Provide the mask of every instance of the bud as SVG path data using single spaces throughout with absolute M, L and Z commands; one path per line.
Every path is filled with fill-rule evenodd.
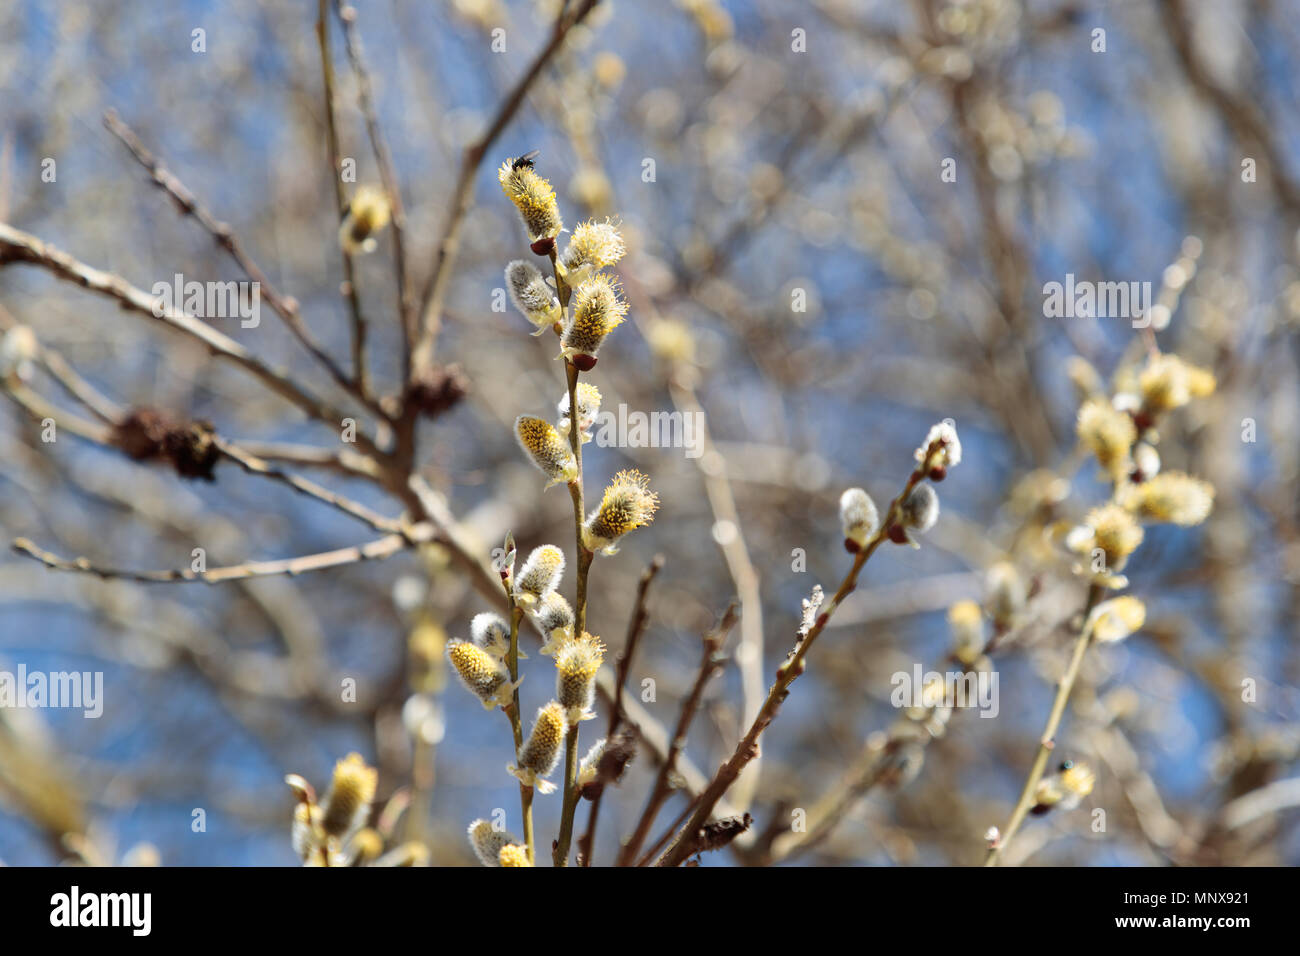
M 499 181 L 506 196 L 517 207 L 528 233 L 530 243 L 536 244 L 553 239 L 564 229 L 554 192 L 549 182 L 537 174 L 530 164 L 510 159 L 503 163 L 498 172 Z
M 558 298 L 537 267 L 524 260 L 514 260 L 508 264 L 505 273 L 506 287 L 512 302 L 521 314 L 537 328 L 532 335 L 540 335 L 562 318 L 562 309 Z
M 936 469 L 941 472 L 939 480 L 946 474 L 946 468 L 960 464 L 962 449 L 954 424 L 948 419 L 934 425 L 929 431 L 924 442 L 914 453 L 914 457 L 918 464 L 928 472 Z
M 604 274 L 596 274 L 579 285 L 574 292 L 572 314 L 563 333 L 561 355 L 572 360 L 577 367 L 585 370 L 593 366 L 598 351 L 606 336 L 623 321 L 628 309 L 626 301 L 621 298 L 617 281 Z M 579 359 L 587 360 L 580 364 Z
M 556 687 L 556 699 L 565 709 L 567 722 L 571 725 L 581 720 L 591 719 L 595 716 L 591 711 L 595 695 L 595 681 L 597 673 L 604 660 L 604 647 L 598 638 L 584 632 L 581 637 L 564 643 L 556 653 L 555 662 L 557 670 Z
M 988 569 L 986 580 L 988 610 L 995 622 L 1004 627 L 1009 625 L 1025 603 L 1027 595 L 1024 583 L 1014 565 L 1006 561 L 999 561 Z
M 534 787 L 542 794 L 552 793 L 557 785 L 544 780 L 556 767 L 567 728 L 565 708 L 556 701 L 552 701 L 538 710 L 532 729 L 517 757 L 518 764 L 509 766 L 507 770 L 525 785 Z
M 355 191 L 339 231 L 339 240 L 342 248 L 350 254 L 371 253 L 377 246 L 377 241 L 373 236 L 384 229 L 390 220 L 390 208 L 387 197 L 381 189 L 363 184 Z
M 457 639 L 448 642 L 447 657 L 466 688 L 480 699 L 485 709 L 490 710 L 497 706 L 507 706 L 512 703 L 513 693 L 521 681 L 511 682 L 508 671 L 503 663 L 475 644 Z
M 503 660 L 507 657 L 510 647 L 510 630 L 505 620 L 497 614 L 490 612 L 482 612 L 471 620 L 470 629 L 472 642 L 498 660 Z M 522 658 L 527 656 L 521 652 L 517 655 Z
M 354 752 L 336 763 L 330 788 L 325 798 L 321 827 L 326 834 L 343 842 L 364 825 L 376 790 L 377 780 L 377 771 L 367 766 L 362 757 Z
M 900 509 L 900 524 L 891 529 L 890 538 L 898 543 L 910 543 L 915 549 L 920 547 L 910 532 L 925 533 L 936 523 L 939 513 L 939 499 L 937 494 L 929 484 L 918 484 L 903 502 Z M 895 528 L 901 532 L 902 541 L 898 541 Z
M 516 422 L 516 433 L 519 443 L 539 470 L 548 477 L 547 488 L 557 483 L 574 481 L 577 477 L 577 464 L 572 450 L 564 439 L 550 423 L 542 419 L 529 416 L 520 416 Z
M 576 786 L 581 789 L 597 780 L 600 764 L 604 754 L 606 745 L 606 738 L 601 738 L 592 745 L 586 754 L 580 761 L 576 779 Z
M 544 545 L 532 550 L 516 580 L 514 591 L 516 601 L 527 608 L 535 605 L 543 596 L 557 588 L 563 575 L 565 561 L 564 552 L 554 545 Z
M 557 589 L 544 594 L 530 612 L 532 619 L 545 638 L 539 653 L 545 656 L 554 655 L 565 642 L 572 639 L 575 620 L 572 608 Z
M 476 856 L 485 867 L 500 867 L 500 851 L 506 846 L 519 844 L 518 840 L 509 832 L 496 830 L 489 820 L 480 818 L 472 822 L 468 829 L 468 835 L 471 846 Z
M 601 222 L 590 220 L 575 227 L 572 237 L 559 261 L 565 272 L 565 281 L 572 287 L 579 285 L 597 271 L 617 263 L 625 253 L 624 241 L 616 225 L 608 220 Z
M 649 478 L 634 469 L 617 472 L 612 482 L 606 489 L 600 506 L 590 514 L 583 527 L 584 546 L 589 550 L 611 555 L 617 552 L 616 540 L 629 531 L 651 524 L 658 505 L 658 495 L 648 489 Z
M 578 382 L 575 388 L 578 410 L 578 426 L 581 442 L 585 443 L 592 441 L 591 428 L 599 411 L 602 397 L 597 387 L 587 382 Z M 560 434 L 567 437 L 570 430 L 569 395 L 566 389 L 557 407 L 560 418 L 557 429 Z
M 858 552 L 877 531 L 879 526 L 879 516 L 874 502 L 863 488 L 850 488 L 843 493 L 840 500 L 840 516 L 843 536 L 846 549 L 852 553 Z

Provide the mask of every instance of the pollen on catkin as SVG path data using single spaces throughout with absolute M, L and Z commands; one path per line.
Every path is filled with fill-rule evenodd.
M 518 682 L 512 683 L 504 663 L 473 643 L 453 638 L 447 645 L 448 658 L 465 687 L 481 701 L 485 709 L 509 705 Z
M 351 254 L 372 252 L 377 246 L 376 234 L 388 224 L 391 214 L 387 197 L 383 191 L 373 186 L 363 185 L 356 190 L 350 202 L 339 231 L 339 241 L 344 250 Z
M 879 529 L 879 518 L 877 509 L 869 494 L 863 488 L 849 488 L 840 497 L 840 515 L 842 532 L 846 549 L 853 553 L 858 552 Z
M 626 301 L 621 298 L 617 281 L 601 272 L 585 280 L 573 291 L 572 314 L 564 330 L 561 345 L 561 355 L 571 360 L 579 369 L 587 370 L 594 366 L 598 351 L 606 336 L 623 321 L 628 309 Z
M 512 159 L 507 159 L 499 168 L 498 177 L 504 193 L 517 208 L 525 225 L 531 243 L 554 238 L 564 229 L 554 191 L 548 181 L 536 173 L 531 165 L 517 163 Z
M 625 253 L 624 240 L 615 223 L 608 220 L 601 222 L 590 220 L 575 227 L 571 238 L 559 262 L 565 271 L 565 278 L 570 286 L 577 286 L 599 270 L 617 263 Z
M 1210 371 L 1194 366 L 1171 354 L 1159 354 L 1150 358 L 1138 377 L 1138 386 L 1144 406 L 1148 411 L 1156 414 L 1183 406 L 1193 398 L 1205 397 L 1213 393 L 1216 386 L 1215 376 Z
M 562 310 L 559 300 L 539 269 L 525 260 L 514 260 L 508 264 L 505 273 L 506 287 L 512 302 L 521 314 L 537 328 L 532 335 L 540 335 L 562 318 Z
M 1040 780 L 1035 788 L 1035 804 L 1031 811 L 1037 815 L 1041 815 L 1058 806 L 1064 809 L 1072 809 L 1086 796 L 1091 793 L 1095 783 L 1095 774 L 1088 764 L 1063 761 L 1055 773 Z
M 591 710 L 595 696 L 595 678 L 604 659 L 604 646 L 598 638 L 584 632 L 580 637 L 564 643 L 555 654 L 556 675 L 556 698 L 565 709 L 567 722 L 571 725 L 581 720 L 591 719 L 594 715 Z
M 497 614 L 490 612 L 478 613 L 471 621 L 470 630 L 472 642 L 497 659 L 502 660 L 508 655 L 510 644 L 510 630 L 505 620 Z M 520 657 L 526 656 L 520 653 Z
M 489 867 L 501 866 L 500 853 L 503 847 L 510 845 L 516 845 L 520 842 L 507 831 L 497 830 L 489 820 L 481 818 L 473 821 L 468 828 L 469 841 L 476 856 L 483 865 Z
M 1091 531 L 1090 540 L 1078 542 L 1084 545 L 1080 550 L 1090 550 L 1099 549 L 1103 552 L 1107 569 L 1117 571 L 1122 570 L 1128 558 L 1143 541 L 1144 532 L 1131 513 L 1119 505 L 1108 504 L 1088 512 L 1083 526 Z
M 1117 409 L 1103 397 L 1093 397 L 1084 402 L 1078 413 L 1076 427 L 1078 437 L 1112 479 L 1117 478 L 1128 470 L 1130 462 L 1130 450 L 1137 437 L 1137 432 L 1131 415 Z
M 566 599 L 556 589 L 544 594 L 530 612 L 532 619 L 545 638 L 540 654 L 549 656 L 555 654 L 565 642 L 572 639 L 575 620 L 572 608 Z
M 1213 485 L 1183 472 L 1172 471 L 1159 474 L 1144 482 L 1126 489 L 1120 500 L 1140 518 L 1153 522 L 1167 522 L 1186 527 L 1202 523 L 1212 511 L 1215 492 Z
M 534 864 L 529 861 L 526 847 L 517 843 L 508 843 L 500 848 L 498 859 L 500 867 L 530 867 Z
M 358 753 L 351 753 L 335 764 L 331 785 L 323 803 L 324 811 L 320 826 L 327 835 L 342 840 L 363 827 L 376 791 L 377 771 L 367 766 L 363 758 Z
M 525 785 L 535 787 L 539 793 L 545 794 L 555 791 L 556 785 L 543 779 L 554 770 L 559 759 L 567 727 L 565 708 L 556 700 L 539 709 L 531 731 L 518 754 L 517 765 L 511 765 L 506 769 Z
M 516 421 L 515 431 L 520 445 L 536 466 L 549 479 L 546 488 L 561 482 L 573 482 L 577 477 L 577 464 L 572 449 L 555 427 L 543 419 L 530 416 L 520 416 Z
M 658 507 L 658 495 L 650 491 L 648 486 L 649 478 L 634 469 L 617 472 L 612 482 L 605 490 L 600 506 L 590 514 L 583 527 L 584 546 L 591 551 L 599 551 L 608 555 L 616 553 L 618 539 L 627 532 L 650 524 Z
M 547 544 L 534 549 L 529 555 L 515 581 L 514 592 L 516 601 L 526 607 L 534 606 L 544 596 L 557 588 L 561 580 L 565 565 L 564 553 L 559 547 Z
M 595 385 L 587 382 L 578 382 L 575 388 L 575 393 L 578 409 L 577 419 L 580 438 L 583 444 L 592 441 L 591 428 L 599 412 L 602 398 L 600 391 Z M 560 417 L 557 427 L 559 434 L 568 437 L 571 419 L 569 407 L 569 394 L 566 389 L 556 408 Z

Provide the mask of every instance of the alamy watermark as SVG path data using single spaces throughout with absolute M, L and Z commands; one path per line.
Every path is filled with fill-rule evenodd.
M 1087 280 L 1076 281 L 1074 273 L 1067 273 L 1064 283 L 1052 281 L 1043 284 L 1044 316 L 1050 318 L 1126 318 L 1131 320 L 1134 328 L 1144 328 L 1150 324 L 1150 310 L 1153 302 L 1151 282 L 1128 281 L 1094 282 Z
M 197 318 L 240 318 L 241 328 L 256 328 L 260 323 L 260 282 L 226 281 L 186 282 L 182 274 L 176 273 L 171 284 L 164 281 L 155 282 L 151 291 L 156 298 L 153 307 L 154 316 L 160 318 L 168 312 L 184 312 Z
M 918 662 L 911 672 L 899 671 L 891 677 L 891 703 L 898 708 L 978 708 L 981 718 L 995 718 L 999 712 L 998 692 L 999 680 L 997 671 L 924 672 Z
M 703 454 L 705 435 L 705 417 L 703 412 L 647 412 L 629 410 L 626 404 L 620 404 L 617 411 L 603 410 L 596 414 L 591 430 L 595 444 L 600 447 L 647 448 L 683 448 L 687 458 L 698 458 Z
M 33 709 L 55 708 L 82 709 L 86 718 L 99 718 L 103 712 L 103 672 L 56 671 L 48 672 L 35 671 L 29 672 L 25 664 L 19 664 L 16 672 L 0 670 L 0 708 Z

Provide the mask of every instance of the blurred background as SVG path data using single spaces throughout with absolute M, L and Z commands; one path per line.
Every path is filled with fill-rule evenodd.
M 1062 628 L 1086 591 L 1040 533 L 1103 500 L 1107 490 L 1073 451 L 1082 359 L 1107 379 L 1137 346 L 1129 321 L 1044 315 L 1043 284 L 1066 279 L 1149 282 L 1172 314 L 1159 345 L 1215 372 L 1219 391 L 1161 423 L 1164 462 L 1215 484 L 1215 512 L 1200 528 L 1153 527 L 1126 572 L 1149 612 L 1143 633 L 1088 658 L 1057 749 L 1095 767 L 1097 788 L 1079 809 L 1029 821 L 1012 858 L 1037 865 L 1300 863 L 1300 588 L 1300 274 L 1299 10 L 1294 2 L 870 0 L 604 0 L 549 61 L 480 167 L 446 299 L 437 359 L 459 365 L 470 391 L 455 407 L 419 426 L 416 461 L 484 562 L 511 530 L 523 552 L 550 541 L 572 551 L 571 505 L 563 489 L 543 491 L 510 431 L 517 414 L 551 416 L 564 384 L 553 341 L 498 304 L 505 263 L 528 254 L 526 235 L 494 179 L 501 160 L 535 148 L 569 227 L 590 216 L 620 219 L 629 249 L 618 268 L 632 309 L 590 373 L 608 409 L 706 412 L 710 444 L 698 459 L 678 448 L 586 447 L 588 496 L 622 467 L 645 471 L 662 499 L 657 521 L 594 566 L 588 629 L 621 648 L 640 575 L 656 552 L 666 561 L 648 596 L 649 624 L 628 683 L 648 718 L 671 728 L 697 668 L 701 636 L 737 596 L 743 617 L 727 641 L 732 660 L 708 689 L 684 756 L 707 777 L 730 752 L 795 637 L 801 601 L 817 583 L 832 591 L 847 569 L 836 509 L 842 490 L 860 484 L 883 506 L 901 488 L 929 426 L 952 417 L 965 454 L 940 487 L 943 515 L 920 549 L 882 549 L 823 637 L 730 805 L 755 817 L 751 833 L 704 864 L 975 864 L 1020 792 L 1070 644 Z M 472 863 L 465 826 L 498 808 L 519 828 L 508 728 L 446 675 L 437 650 L 488 604 L 443 547 L 313 573 L 222 584 L 147 584 L 51 570 L 9 550 L 0 559 L 0 669 L 103 671 L 105 712 L 0 709 L 0 862 L 32 865 L 74 860 L 200 865 L 292 865 L 290 771 L 325 789 L 334 761 L 355 749 L 378 768 L 381 800 L 406 787 L 413 801 L 398 829 L 440 864 Z M 233 233 L 340 362 L 349 348 L 314 1 L 6 0 L 0 10 L 0 219 L 147 290 L 157 281 L 243 278 L 211 236 L 178 210 L 101 121 L 110 108 Z M 211 567 L 332 550 L 375 537 L 352 518 L 225 461 L 207 484 L 63 431 L 49 444 L 27 408 L 0 401 L 0 532 L 114 569 L 183 568 L 201 546 Z M 560 2 L 363 0 L 354 19 L 406 210 L 405 246 L 418 289 L 430 273 L 463 153 L 549 38 Z M 0 268 L 0 324 L 22 326 L 116 404 L 209 421 L 231 439 L 339 450 L 339 436 L 191 341 L 35 267 Z M 849 795 L 836 828 L 797 852 L 778 849 L 795 810 L 813 808 L 899 716 L 889 699 L 894 672 L 943 667 L 953 602 L 984 598 L 987 568 L 1009 559 L 1035 594 L 1024 626 L 998 655 L 999 717 L 956 712 L 904 784 Z M 356 266 L 379 395 L 399 392 L 401 344 L 390 229 Z M 354 414 L 363 432 L 375 426 L 264 306 L 258 328 L 213 318 L 216 328 Z M 340 145 L 364 184 L 380 181 L 337 18 L 330 29 Z M 642 810 L 656 762 L 645 749 L 603 803 L 594 861 L 607 864 Z M 404 506 L 355 473 L 300 462 L 293 468 L 390 517 Z M 522 691 L 526 717 L 549 695 L 550 667 L 531 642 Z M 72 415 L 86 412 L 39 361 L 23 385 Z M 560 797 L 538 797 L 539 846 L 555 834 Z M 655 834 L 687 805 L 677 794 L 662 812 Z

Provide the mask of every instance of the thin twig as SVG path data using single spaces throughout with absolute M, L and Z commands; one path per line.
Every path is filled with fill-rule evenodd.
M 39 547 L 27 538 L 14 539 L 11 546 L 15 552 L 26 555 L 55 570 L 90 574 L 105 579 L 121 579 L 147 583 L 203 582 L 213 584 L 250 578 L 283 575 L 293 576 L 370 560 L 381 560 L 408 548 L 408 541 L 402 535 L 392 534 L 362 545 L 280 560 L 244 562 L 240 564 L 197 571 L 189 568 L 160 570 L 136 571 L 97 566 L 84 557 L 66 559 Z
M 627 676 L 636 650 L 648 620 L 647 598 L 650 585 L 665 563 L 662 555 L 656 555 L 641 575 L 626 639 L 617 661 L 614 685 L 615 689 L 608 722 L 606 741 L 613 742 L 622 722 L 622 705 Z M 592 799 L 586 832 L 578 839 L 578 850 L 584 867 L 590 867 L 597 821 L 604 790 L 602 786 Z
M 673 790 L 672 777 L 678 757 L 685 746 L 687 733 L 702 699 L 704 690 L 710 680 L 725 663 L 726 658 L 719 653 L 727 634 L 738 619 L 734 601 L 727 609 L 718 625 L 705 636 L 702 643 L 702 656 L 695 680 L 682 706 L 667 759 L 661 765 L 649 797 L 632 835 L 622 848 L 618 856 L 616 866 L 627 866 L 635 859 L 663 805 Z

